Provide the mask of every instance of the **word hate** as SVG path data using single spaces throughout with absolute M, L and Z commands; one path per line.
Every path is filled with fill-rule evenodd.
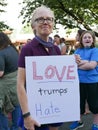
M 49 106 L 45 108 L 44 107 L 42 104 L 35 104 L 36 117 L 37 116 L 50 116 L 55 115 L 59 113 L 60 113 L 60 111 L 59 107 L 55 107 L 51 101 L 49 105 Z

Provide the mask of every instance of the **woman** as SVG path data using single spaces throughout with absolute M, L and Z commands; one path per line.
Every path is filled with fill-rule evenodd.
M 11 130 L 18 130 L 18 124 L 17 124 L 20 112 L 19 102 L 18 101 L 16 88 L 17 78 L 17 71 L 18 65 L 17 67 L 18 59 L 18 52 L 15 47 L 11 42 L 11 41 L 7 35 L 2 32 L 0 32 L 0 130 L 9 130 L 8 123 L 8 113 L 12 112 L 11 113 L 12 117 L 12 123 Z
M 21 119 L 20 127 L 21 125 L 22 129 L 24 129 L 35 130 L 33 129 L 40 130 L 46 130 L 50 129 L 57 130 L 58 128 L 62 123 L 53 124 L 49 125 L 44 125 L 40 126 L 31 116 L 29 111 L 27 97 L 25 89 L 26 74 L 25 73 L 25 56 L 40 56 L 61 55 L 59 48 L 53 44 L 53 41 L 49 36 L 52 32 L 54 24 L 54 15 L 50 8 L 47 8 L 46 6 L 42 6 L 37 8 L 36 9 L 33 13 L 31 21 L 31 25 L 33 30 L 35 34 L 35 37 L 27 44 L 22 48 L 19 59 L 18 68 L 18 73 L 17 88 L 18 96 L 20 103 L 24 120 L 24 126 L 22 123 L 23 120 Z M 24 127 L 25 125 L 25 129 Z

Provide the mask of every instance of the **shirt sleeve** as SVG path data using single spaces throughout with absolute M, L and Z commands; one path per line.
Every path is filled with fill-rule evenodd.
M 18 67 L 26 68 L 25 67 L 25 59 L 26 53 L 25 55 L 25 50 L 26 49 L 22 48 L 20 53 L 18 63 Z

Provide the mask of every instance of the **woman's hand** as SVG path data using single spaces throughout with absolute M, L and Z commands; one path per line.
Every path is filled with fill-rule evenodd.
M 35 126 L 41 127 L 40 126 L 40 124 L 33 119 L 31 118 L 33 117 L 29 116 L 25 118 L 24 121 L 24 127 L 28 130 L 35 130 Z
M 0 77 L 3 77 L 4 73 L 4 71 L 0 71 Z

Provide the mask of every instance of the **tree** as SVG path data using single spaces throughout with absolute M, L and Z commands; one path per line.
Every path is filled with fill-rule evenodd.
M 6 0 L 0 0 L 0 13 L 4 13 L 6 11 L 2 8 L 5 7 L 7 6 L 7 3 L 4 1 Z M 0 31 L 4 31 L 6 29 L 11 29 L 12 30 L 9 26 L 4 23 L 4 21 L 0 21 Z
M 92 30 L 91 25 L 96 24 L 98 24 L 98 0 L 67 0 L 23 0 L 23 7 L 19 15 L 23 17 L 23 24 L 27 24 L 30 23 L 31 15 L 31 14 L 35 8 L 43 4 L 49 7 L 54 11 L 55 17 L 55 22 L 61 24 L 66 28 L 71 28 L 69 29 L 78 28 L 84 28 L 88 30 Z M 96 36 L 98 36 L 98 32 L 96 30 L 95 32 Z

